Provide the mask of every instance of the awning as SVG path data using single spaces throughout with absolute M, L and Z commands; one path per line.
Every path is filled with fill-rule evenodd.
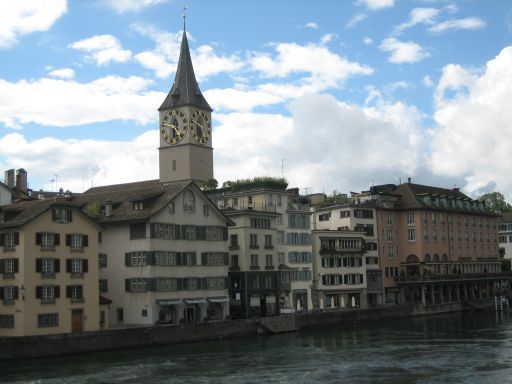
M 171 305 L 176 305 L 181 304 L 184 302 L 181 300 L 157 300 L 157 303 L 162 306 Z
M 211 303 L 221 303 L 228 302 L 228 298 L 226 297 L 214 297 L 206 299 Z
M 183 301 L 187 304 L 201 304 L 206 303 L 206 300 L 204 299 L 186 299 Z

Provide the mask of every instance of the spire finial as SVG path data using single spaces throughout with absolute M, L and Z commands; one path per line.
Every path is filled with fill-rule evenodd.
M 189 8 L 185 6 L 183 8 L 183 28 L 185 31 L 186 23 L 186 10 Z

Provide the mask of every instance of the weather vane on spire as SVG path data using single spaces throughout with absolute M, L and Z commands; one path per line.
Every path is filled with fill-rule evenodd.
M 184 30 L 185 28 L 186 14 L 186 10 L 189 8 L 185 6 L 183 8 L 183 20 Z

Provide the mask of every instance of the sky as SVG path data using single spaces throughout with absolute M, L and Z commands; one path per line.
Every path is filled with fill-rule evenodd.
M 414 183 L 450 188 L 458 187 L 472 197 L 499 190 L 512 202 L 512 0 L 121 0 L 1 0 L 0 5 L 0 171 L 25 168 L 31 189 L 84 191 L 90 187 L 158 178 L 158 108 L 168 93 L 174 79 L 182 34 L 184 13 L 194 69 L 202 92 L 213 110 L 214 174 L 220 185 L 225 181 L 260 176 L 284 177 L 303 193 L 363 191 L 373 185 L 404 182 L 410 177 Z

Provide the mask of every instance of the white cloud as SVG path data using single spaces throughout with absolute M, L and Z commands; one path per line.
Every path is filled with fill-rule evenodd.
M 369 45 L 373 44 L 373 39 L 372 39 L 368 37 L 367 37 L 363 39 L 364 44 Z
M 422 80 L 423 85 L 428 88 L 429 88 L 433 87 L 434 83 L 431 78 L 427 75 L 425 75 Z
M 109 7 L 119 13 L 130 12 L 134 12 L 139 11 L 145 8 L 168 2 L 168 0 L 103 0 L 105 5 Z
M 94 185 L 104 185 L 158 178 L 158 152 L 156 148 L 158 141 L 158 131 L 154 129 L 128 141 L 75 140 L 77 139 L 62 140 L 48 137 L 30 141 L 19 133 L 11 133 L 0 138 L 0 147 L 2 147 L 2 154 L 7 160 L 10 167 L 25 167 L 29 164 L 28 175 L 31 188 L 37 190 L 42 189 L 51 190 L 50 180 L 57 174 L 58 180 L 55 191 L 61 187 L 65 190 L 69 189 L 73 192 L 80 192 Z
M 367 15 L 362 13 L 359 13 L 355 15 L 347 22 L 345 26 L 348 28 L 352 28 L 353 27 L 362 21 L 367 18 Z
M 318 29 L 318 27 L 317 23 L 313 22 L 309 22 L 303 27 L 313 29 Z
M 432 154 L 429 159 L 430 167 L 435 174 L 451 177 L 463 175 L 466 180 L 466 189 L 470 192 L 488 192 L 490 188 L 502 191 L 508 200 L 512 200 L 512 180 L 509 173 L 512 168 L 512 158 L 509 153 L 512 146 L 512 109 L 509 104 L 512 97 L 512 46 L 503 49 L 495 59 L 489 61 L 483 73 L 477 74 L 474 70 L 464 68 L 458 65 L 450 65 L 445 67 L 437 88 L 437 98 L 435 118 L 437 126 L 432 132 Z M 451 90 L 447 95 L 445 90 Z
M 391 37 L 383 40 L 379 48 L 383 51 L 392 53 L 388 60 L 393 63 L 412 63 L 420 61 L 430 56 L 430 54 L 426 51 L 419 45 L 416 43 L 411 41 L 407 42 L 403 42 L 393 37 Z
M 94 61 L 99 65 L 105 65 L 112 61 L 121 62 L 125 62 L 131 59 L 132 54 L 130 50 L 124 50 L 116 37 L 107 34 L 105 35 L 98 35 L 75 42 L 69 45 L 71 48 L 89 53 L 86 57 L 88 59 Z
M 454 19 L 445 21 L 437 24 L 427 29 L 431 32 L 438 33 L 442 33 L 449 30 L 455 30 L 468 29 L 472 30 L 485 28 L 486 24 L 484 21 L 479 18 L 475 17 L 470 17 L 462 19 Z
M 439 15 L 440 11 L 434 8 L 415 8 L 410 12 L 410 16 L 408 21 L 399 25 L 394 30 L 395 34 L 399 34 L 406 29 L 414 26 L 418 24 L 433 24 L 436 17 Z
M 336 36 L 335 34 L 326 34 L 321 37 L 321 44 L 324 45 L 325 45 L 332 41 Z
M 151 50 L 141 52 L 135 55 L 135 60 L 144 67 L 155 71 L 155 75 L 160 78 L 166 78 L 172 75 L 176 69 L 181 45 L 182 33 L 170 33 L 159 30 L 151 26 L 138 24 L 133 27 L 139 33 L 152 39 L 155 43 L 155 48 Z M 196 77 L 199 82 L 215 74 L 226 72 L 230 74 L 242 68 L 243 64 L 242 60 L 235 54 L 227 56 L 218 55 L 214 50 L 212 46 L 206 45 L 202 45 L 195 50 L 191 49 L 192 60 Z M 188 39 L 191 40 L 190 34 L 187 33 Z
M 75 77 L 75 72 L 73 69 L 69 68 L 63 68 L 61 69 L 57 69 L 50 71 L 47 75 L 51 77 L 65 79 L 71 79 Z
M 394 5 L 394 0 L 357 0 L 357 3 L 365 6 L 369 9 L 372 10 L 376 10 L 393 7 Z
M 0 79 L 0 100 L 4 100 L 0 106 L 0 122 L 11 128 L 15 128 L 28 123 L 34 123 L 42 125 L 63 127 L 115 120 L 132 120 L 140 124 L 146 124 L 152 121 L 156 120 L 155 105 L 159 105 L 166 95 L 162 93 L 147 91 L 148 80 L 134 76 L 130 77 L 108 76 L 86 83 L 81 83 L 71 80 L 44 78 L 33 80 L 23 80 L 13 83 Z
M 421 160 L 420 149 L 424 144 L 419 122 L 421 115 L 415 108 L 399 103 L 389 104 L 381 101 L 371 108 L 365 108 L 340 102 L 330 95 L 307 95 L 291 102 L 291 117 L 245 113 L 230 114 L 219 117 L 220 123 L 214 133 L 216 176 L 220 181 L 264 175 L 281 176 L 281 147 L 285 158 L 285 175 L 293 186 L 312 187 L 317 190 L 324 188 L 330 190 L 351 185 L 366 189 L 371 180 L 383 180 L 401 173 L 414 174 Z
M 35 0 L 26 0 L 22 1 L 16 0 L 2 0 L 0 3 L 0 48 L 5 48 L 13 45 L 18 41 L 18 37 L 35 32 L 47 31 L 67 11 L 67 0 L 49 0 L 45 1 Z

